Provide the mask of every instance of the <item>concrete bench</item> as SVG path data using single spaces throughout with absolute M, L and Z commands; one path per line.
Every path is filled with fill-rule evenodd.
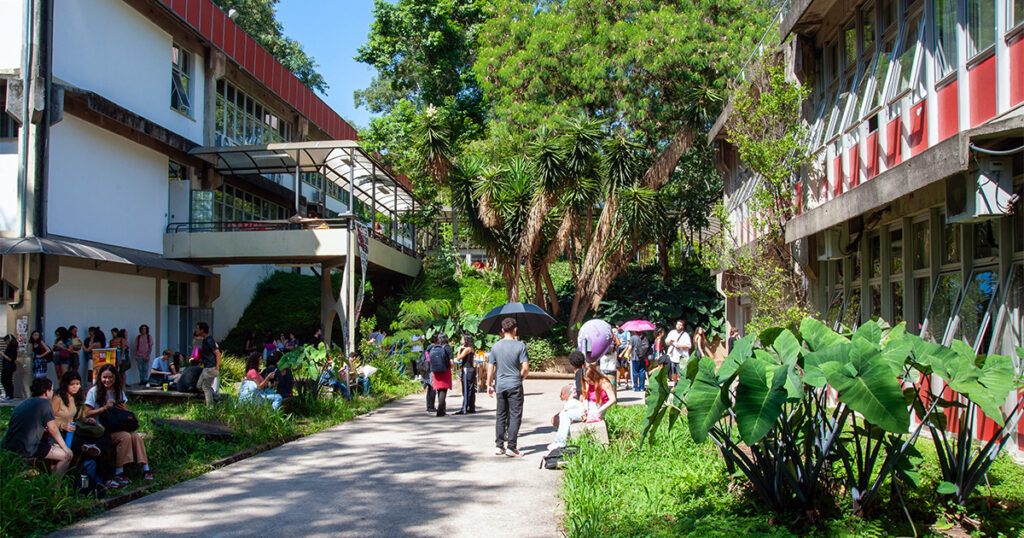
M 137 400 L 155 400 L 166 401 L 170 400 L 177 401 L 196 399 L 200 400 L 204 400 L 204 393 L 200 392 L 181 392 L 173 390 L 164 391 L 160 388 L 133 388 L 124 390 L 126 397 Z M 217 399 L 222 400 L 226 398 L 226 394 L 217 394 Z
M 607 426 L 605 421 L 601 420 L 596 422 L 575 422 L 570 425 L 570 439 L 576 438 L 589 432 L 595 440 L 606 446 L 610 445 Z
M 169 419 L 155 418 L 151 420 L 153 424 L 166 427 L 179 432 L 202 435 L 207 437 L 222 438 L 230 437 L 234 435 L 234 431 L 232 427 L 222 423 L 214 421 L 191 420 L 181 419 Z

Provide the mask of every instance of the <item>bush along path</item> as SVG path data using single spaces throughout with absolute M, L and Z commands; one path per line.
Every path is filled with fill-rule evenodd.
M 26 467 L 20 457 L 0 450 L 0 506 L 4 507 L 0 521 L 0 537 L 43 535 L 122 503 L 207 473 L 220 466 L 347 421 L 418 390 L 418 385 L 404 382 L 374 389 L 380 391 L 370 396 L 357 396 L 351 402 L 329 395 L 314 402 L 303 402 L 295 398 L 280 412 L 272 411 L 270 406 L 239 403 L 234 393 L 210 410 L 200 403 L 164 403 L 130 402 L 129 407 L 139 418 L 139 431 L 144 437 L 156 481 L 152 484 L 144 483 L 135 465 L 125 468 L 132 482 L 125 491 L 108 490 L 108 502 L 98 502 L 93 498 L 76 495 L 73 480 L 77 473 L 72 469 L 55 489 L 48 473 Z M 235 435 L 227 438 L 210 438 L 182 432 L 156 424 L 153 419 L 178 418 L 221 422 L 233 428 Z M 225 392 L 232 392 L 231 379 L 235 358 L 226 358 L 222 365 L 222 374 L 226 376 Z M 0 413 L 0 437 L 6 430 L 12 408 L 1 408 Z
M 718 450 L 728 474 L 743 477 L 742 485 L 767 511 L 777 514 L 803 514 L 811 526 L 836 514 L 868 521 L 887 517 L 904 534 L 914 534 L 947 520 L 970 530 L 1018 535 L 1024 530 L 1024 514 L 1015 495 L 1005 503 L 992 497 L 974 502 L 980 487 L 991 492 L 991 470 L 1011 434 L 1024 405 L 1024 396 L 1017 397 L 1021 381 L 1012 359 L 1001 355 L 977 356 L 961 341 L 947 348 L 906 333 L 903 324 L 893 327 L 872 320 L 851 333 L 837 334 L 818 321 L 805 318 L 797 331 L 773 328 L 740 341 L 719 368 L 708 358 L 689 363 L 685 378 L 670 390 L 662 373 L 652 381 L 641 437 L 653 442 L 662 422 L 670 429 L 684 424 L 691 439 L 700 444 L 709 439 Z M 986 442 L 974 439 L 984 417 L 994 425 Z M 1017 518 L 1011 525 L 1002 519 L 1006 511 Z

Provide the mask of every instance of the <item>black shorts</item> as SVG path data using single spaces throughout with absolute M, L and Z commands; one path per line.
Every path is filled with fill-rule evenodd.
M 32 457 L 39 459 L 45 459 L 48 454 L 55 443 L 52 438 L 48 437 L 41 440 L 38 445 L 36 450 Z

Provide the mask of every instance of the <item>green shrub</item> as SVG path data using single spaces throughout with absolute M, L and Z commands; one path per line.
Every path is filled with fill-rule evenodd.
M 549 363 L 553 362 L 554 358 L 567 355 L 573 348 L 568 346 L 564 338 L 560 335 L 551 335 L 544 337 L 534 337 L 524 339 L 529 357 L 530 365 L 530 370 L 540 370 Z
M 222 355 L 219 372 L 220 382 L 222 386 L 229 386 L 236 382 L 240 382 L 245 378 L 246 370 L 246 359 L 240 356 L 228 353 Z
M 51 473 L 27 467 L 20 456 L 6 450 L 0 450 L 0 504 L 2 508 L 0 515 L 0 536 L 39 536 L 60 528 L 72 522 L 85 507 L 90 503 L 90 499 L 78 496 L 73 492 L 71 480 L 65 477 L 55 488 Z
M 249 304 L 244 311 L 237 324 L 228 334 L 221 344 L 222 352 L 229 352 L 241 354 L 245 337 L 249 330 L 256 332 L 257 338 L 261 343 L 266 332 L 270 331 L 275 337 L 281 332 L 294 332 L 300 340 L 305 339 L 314 332 L 320 323 L 320 283 L 317 277 L 281 271 L 276 271 L 257 285 Z M 335 287 L 340 286 L 340 273 L 331 276 Z

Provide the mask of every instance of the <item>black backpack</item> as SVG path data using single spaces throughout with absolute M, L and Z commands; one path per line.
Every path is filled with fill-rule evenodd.
M 184 369 L 177 382 L 177 390 L 180 392 L 196 392 L 196 388 L 198 380 L 202 372 L 202 366 L 190 366 Z
M 105 485 L 98 475 L 96 462 L 93 460 L 87 460 L 80 465 L 77 483 L 79 495 L 91 495 L 98 499 L 104 498 L 106 493 L 106 489 Z
M 579 447 L 574 445 L 570 445 L 560 448 L 555 448 L 546 455 L 542 457 L 542 461 L 540 467 L 551 470 L 555 470 L 560 469 L 565 466 L 567 462 L 579 452 Z
M 431 373 L 430 364 L 426 352 L 421 352 L 419 358 L 417 359 L 415 367 L 417 375 L 427 375 Z
M 639 339 L 635 356 L 636 356 L 638 360 L 645 360 L 650 356 L 651 350 L 650 344 L 645 336 L 641 335 L 637 338 Z
M 450 355 L 446 347 L 438 345 L 435 345 L 428 349 L 430 367 L 430 371 L 434 373 L 442 373 L 448 371 L 450 367 L 449 363 Z

